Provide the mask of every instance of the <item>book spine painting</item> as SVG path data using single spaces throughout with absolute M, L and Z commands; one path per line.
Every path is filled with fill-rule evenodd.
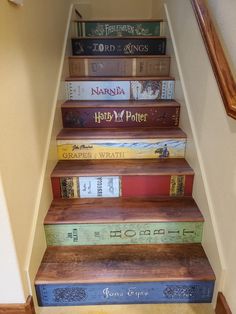
M 111 55 L 116 56 L 121 56 L 144 55 L 164 55 L 166 51 L 166 38 L 159 37 L 155 38 L 137 38 L 139 39 L 131 38 L 72 38 L 72 51 L 74 56 L 95 56 L 93 55 L 102 56 L 107 56 Z
M 36 285 L 36 291 L 39 303 L 39 306 L 63 306 L 86 305 L 117 304 L 134 304 L 157 303 L 207 303 L 211 302 L 213 293 L 214 285 L 214 281 L 179 281 L 165 282 L 158 282 L 106 283 L 76 284 L 69 283 L 67 284 L 52 284 L 48 285 L 44 284 Z
M 185 154 L 186 139 L 118 139 L 114 140 L 110 139 L 95 140 L 91 140 L 58 140 L 57 142 L 58 160 L 76 160 L 113 159 L 144 159 L 167 158 L 183 158 Z
M 141 196 L 139 197 L 158 196 L 191 196 L 193 181 L 193 175 L 155 175 L 139 176 L 131 175 L 127 176 L 115 176 L 79 177 L 60 177 L 62 178 L 55 177 L 51 178 L 54 198 L 94 198 L 127 197 L 134 197 Z
M 69 60 L 69 68 L 71 77 L 82 76 L 88 77 L 107 76 L 159 76 L 168 76 L 170 67 L 170 57 L 142 58 L 90 58 L 81 58 L 71 57 Z
M 164 99 L 169 100 L 174 98 L 174 80 L 149 80 L 147 81 L 70 81 L 66 82 L 66 86 L 67 96 L 69 100 L 162 100 Z
M 203 222 L 171 222 L 149 223 L 145 223 L 122 223 L 116 224 L 112 223 L 106 224 L 69 224 L 45 225 L 45 229 L 47 244 L 51 246 L 98 245 L 132 244 L 150 244 L 173 243 L 200 243 L 202 238 L 202 232 Z
M 109 128 L 124 127 L 165 127 L 178 126 L 179 122 L 179 118 L 180 110 L 179 106 L 167 107 L 157 107 L 125 108 L 119 108 L 114 105 L 113 107 L 99 108 L 62 108 L 62 112 L 63 124 L 64 128 L 104 128 L 111 127 Z
M 87 22 L 79 22 L 78 20 L 77 24 L 78 36 L 93 37 L 106 37 L 137 36 L 160 36 L 162 28 L 163 23 L 162 21 L 144 22 Z

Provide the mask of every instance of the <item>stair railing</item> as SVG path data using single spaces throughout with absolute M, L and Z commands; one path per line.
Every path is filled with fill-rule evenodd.
M 236 119 L 236 84 L 228 62 L 226 58 L 225 54 L 218 36 L 214 25 L 204 0 L 191 0 L 192 5 L 198 22 L 205 45 L 212 65 L 213 69 L 219 88 L 226 111 L 229 116 Z

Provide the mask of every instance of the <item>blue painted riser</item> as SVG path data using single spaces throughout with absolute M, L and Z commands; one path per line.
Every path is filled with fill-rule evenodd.
M 116 304 L 129 304 L 162 303 L 211 303 L 214 286 L 214 281 L 182 281 L 180 282 L 157 282 L 135 283 L 95 284 L 44 284 L 36 286 L 36 290 L 39 306 L 66 306 L 89 305 Z

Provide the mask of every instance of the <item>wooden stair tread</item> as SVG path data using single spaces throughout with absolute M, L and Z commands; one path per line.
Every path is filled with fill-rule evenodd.
M 102 76 L 96 77 L 77 77 L 79 76 L 75 77 L 74 76 L 72 77 L 68 77 L 64 80 L 67 81 L 175 81 L 175 78 L 170 76 L 161 77 L 161 76 L 156 77 L 152 76 L 148 77 L 147 76 L 143 77 L 143 76 L 136 77 L 130 76 L 132 77 L 120 77 L 108 76 L 100 77 Z
M 154 39 L 152 40 L 161 39 L 166 39 L 166 36 L 151 36 L 153 35 L 147 36 L 143 36 L 139 35 L 141 36 L 120 36 L 122 37 L 114 36 L 82 36 L 72 37 L 72 39 L 75 39 L 98 40 L 102 39 L 113 40 L 137 39 L 141 40 L 144 39 Z
M 174 100 L 172 101 L 166 101 L 162 100 L 158 101 L 154 100 L 141 100 L 117 101 L 119 100 L 113 101 L 92 101 L 86 100 L 82 101 L 74 100 L 68 100 L 61 105 L 62 108 L 96 108 L 111 107 L 115 106 L 116 107 L 124 108 L 131 107 L 129 108 L 146 107 L 166 107 L 179 106 L 180 108 L 180 104 Z
M 44 224 L 66 224 L 89 223 L 105 223 L 156 222 L 203 222 L 204 220 L 202 215 L 193 199 L 189 197 L 181 198 L 128 198 L 120 199 L 116 198 L 108 199 L 58 199 L 54 199 L 44 221 Z
M 75 160 L 69 161 L 65 160 L 58 162 L 52 173 L 52 177 L 78 176 L 117 175 L 124 175 L 128 176 L 131 175 L 135 176 L 144 175 L 193 175 L 194 173 L 192 169 L 188 164 L 185 159 L 179 158 L 171 158 L 173 159 L 141 160 Z
M 161 59 L 165 58 L 169 59 L 172 58 L 168 55 L 164 55 L 166 54 L 162 55 L 119 55 L 115 56 L 115 55 L 110 56 L 108 55 L 92 55 L 74 56 L 70 56 L 67 58 L 72 59 L 109 59 L 125 59 L 129 58 L 136 59 L 144 59 L 142 58 L 149 59 L 156 59 L 161 58 Z M 89 38 L 91 38 L 90 36 Z
M 214 280 L 215 276 L 201 245 L 197 244 L 170 244 L 166 245 L 162 244 L 160 245 L 128 245 L 124 246 L 120 245 L 102 246 L 54 247 L 47 248 L 35 280 L 35 284 L 74 283 L 93 283 L 144 282 L 175 281 Z
M 136 22 L 162 22 L 165 20 L 161 19 L 151 18 L 149 19 L 82 19 L 74 21 L 79 23 L 86 22 L 91 22 L 93 23 L 98 22 L 101 23 L 99 22 L 117 23 L 115 22 L 119 23 Z
M 186 139 L 186 134 L 179 128 L 148 128 L 143 128 L 105 128 L 97 129 L 99 128 L 79 129 L 71 129 L 65 128 L 61 130 L 57 137 L 57 140 L 70 140 L 93 139 L 145 139 L 156 138 L 160 139 L 160 138 L 164 139 L 168 138 L 179 139 L 181 138 Z

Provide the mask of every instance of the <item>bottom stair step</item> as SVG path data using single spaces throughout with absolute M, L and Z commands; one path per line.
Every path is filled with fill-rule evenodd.
M 113 304 L 170 303 L 204 303 L 211 302 L 213 293 L 215 276 L 202 247 L 200 244 L 186 244 L 174 245 L 163 245 L 91 246 L 67 247 L 51 247 L 47 249 L 35 280 L 36 290 L 40 306 L 59 306 Z

